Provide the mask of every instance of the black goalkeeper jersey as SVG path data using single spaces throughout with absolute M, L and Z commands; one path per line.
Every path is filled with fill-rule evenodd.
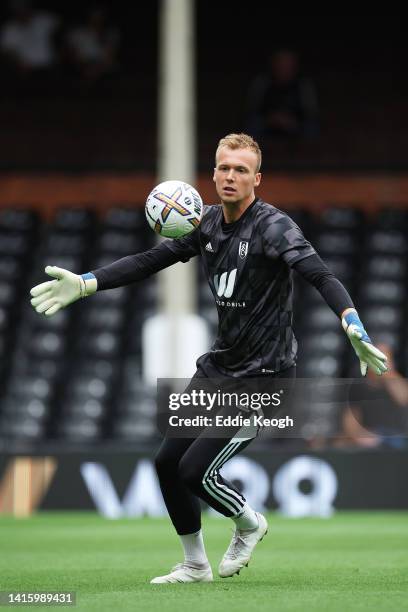
M 217 337 L 210 351 L 196 362 L 210 378 L 218 374 L 229 376 L 254 376 L 282 371 L 292 366 L 296 361 L 297 344 L 292 327 L 292 297 L 293 291 L 292 268 L 317 289 L 330 307 L 339 317 L 346 308 L 354 308 L 351 298 L 342 284 L 327 267 L 290 217 L 278 209 L 257 199 L 235 223 L 225 224 L 221 205 L 206 206 L 201 225 L 189 236 L 175 240 L 164 240 L 150 250 L 125 257 L 93 271 L 98 283 L 98 291 L 127 285 L 141 280 L 179 261 L 186 261 L 200 254 L 219 315 L 219 325 Z
M 180 261 L 186 261 L 196 255 L 200 255 L 218 312 L 219 322 L 217 338 L 209 352 L 199 358 L 197 364 L 206 369 L 213 371 L 212 365 L 223 375 L 234 376 L 253 376 L 285 370 L 296 362 L 297 344 L 292 327 L 293 313 L 293 292 L 292 265 L 316 253 L 299 228 L 288 215 L 257 198 L 235 223 L 225 224 L 221 205 L 207 206 L 200 227 L 187 237 L 163 242 Z

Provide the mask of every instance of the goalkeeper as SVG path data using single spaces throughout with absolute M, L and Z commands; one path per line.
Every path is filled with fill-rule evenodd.
M 99 291 L 126 285 L 145 278 L 177 262 L 200 256 L 217 308 L 219 320 L 218 335 L 211 349 L 197 360 L 197 371 L 192 380 L 226 377 L 237 380 L 251 377 L 294 378 L 296 370 L 297 343 L 292 329 L 293 307 L 293 269 L 313 285 L 337 315 L 359 359 L 363 377 L 369 368 L 379 376 L 387 370 L 386 357 L 372 343 L 345 288 L 333 275 L 289 216 L 255 196 L 255 190 L 261 182 L 261 152 L 257 143 L 246 134 L 230 134 L 219 141 L 213 178 L 221 204 L 207 207 L 200 226 L 191 234 L 181 239 L 164 241 L 148 251 L 126 257 L 104 267 L 82 275 L 48 265 L 45 272 L 54 278 L 33 288 L 31 302 L 37 312 L 50 316 L 71 303 Z M 171 583 L 204 582 L 213 580 L 202 537 L 200 498 L 235 523 L 235 534 L 219 566 L 219 576 L 226 577 L 237 574 L 249 561 L 256 546 L 266 533 L 268 526 L 265 517 L 251 508 L 239 490 L 219 473 L 222 465 L 248 445 L 252 439 L 235 436 L 228 438 L 164 438 L 156 459 L 156 467 L 165 503 L 184 550 L 184 561 L 167 574 L 153 579 L 153 583 Z

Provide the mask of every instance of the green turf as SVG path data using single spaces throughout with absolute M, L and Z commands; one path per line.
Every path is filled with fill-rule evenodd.
M 178 585 L 149 585 L 149 578 L 168 571 L 172 565 L 181 560 L 181 547 L 167 519 L 145 519 L 109 521 L 92 514 L 41 514 L 29 519 L 0 518 L 0 590 L 50 591 L 77 591 L 77 606 L 72 610 L 97 611 L 178 611 L 200 612 L 206 610 L 225 612 L 256 611 L 341 611 L 368 610 L 377 612 L 408 610 L 408 513 L 339 513 L 330 519 L 284 519 L 275 514 L 269 516 L 270 528 L 268 536 L 260 543 L 248 568 L 243 570 L 240 575 L 206 584 Z M 214 571 L 231 537 L 231 525 L 228 520 L 205 517 L 204 524 L 206 546 Z M 24 606 L 18 609 L 50 610 L 56 608 Z

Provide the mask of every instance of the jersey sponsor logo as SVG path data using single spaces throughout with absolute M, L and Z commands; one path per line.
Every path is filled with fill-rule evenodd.
M 238 302 L 230 301 L 226 301 L 218 299 L 216 299 L 216 304 L 221 307 L 234 308 L 246 308 L 246 302 L 244 301 L 241 302 L 237 301 Z
M 218 274 L 214 276 L 214 285 L 219 297 L 231 298 L 233 292 L 237 273 L 237 267 L 233 270 L 228 272 L 223 272 L 218 280 Z
M 241 241 L 239 245 L 239 255 L 241 259 L 245 259 L 246 255 L 247 257 L 249 243 L 246 241 Z
M 214 250 L 211 244 L 211 242 L 208 242 L 207 246 L 206 244 L 205 250 L 209 252 L 214 253 Z

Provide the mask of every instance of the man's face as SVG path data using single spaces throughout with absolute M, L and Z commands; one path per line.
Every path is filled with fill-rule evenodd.
M 259 185 L 261 178 L 261 173 L 257 171 L 258 158 L 255 152 L 249 149 L 231 149 L 227 147 L 222 147 L 218 152 L 214 172 L 213 179 L 216 185 L 217 193 L 223 203 L 237 203 L 247 199 L 253 199 L 254 195 L 254 189 Z
M 273 77 L 278 81 L 286 84 L 296 78 L 298 71 L 298 59 L 294 53 L 287 51 L 280 51 L 271 57 L 271 68 Z

